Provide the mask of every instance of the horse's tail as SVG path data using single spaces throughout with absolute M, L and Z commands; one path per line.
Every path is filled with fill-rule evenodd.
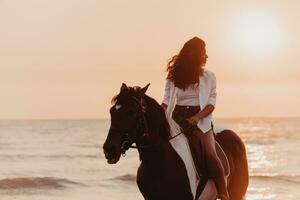
M 228 191 L 230 195 L 230 200 L 240 200 L 244 199 L 247 189 L 249 181 L 248 166 L 246 150 L 245 146 L 243 142 L 237 134 L 230 130 L 225 130 L 219 133 L 218 132 L 216 139 L 222 147 L 226 154 L 228 158 L 230 165 L 231 169 L 231 173 L 229 178 Z

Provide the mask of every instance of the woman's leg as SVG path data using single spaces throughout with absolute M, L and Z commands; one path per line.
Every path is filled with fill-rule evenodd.
M 224 170 L 222 166 L 221 162 L 217 154 L 215 147 L 215 140 L 214 135 L 212 130 L 208 131 L 210 132 L 198 134 L 197 135 L 201 141 L 202 146 L 205 154 L 205 157 L 210 175 L 213 179 L 216 185 L 219 194 L 219 198 L 223 200 L 225 200 L 229 199 L 228 192 L 226 186 L 225 178 L 224 174 Z

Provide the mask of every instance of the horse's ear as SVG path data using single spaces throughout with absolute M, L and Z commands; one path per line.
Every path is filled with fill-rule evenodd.
M 149 82 L 146 86 L 141 89 L 141 93 L 144 94 L 145 94 L 150 84 Z
M 120 89 L 120 92 L 124 91 L 122 90 L 127 90 L 128 88 L 126 84 L 124 83 L 122 83 L 122 85 Z

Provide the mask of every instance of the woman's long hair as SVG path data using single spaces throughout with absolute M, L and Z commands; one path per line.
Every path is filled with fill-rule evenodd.
M 199 76 L 203 74 L 203 68 L 206 62 L 207 57 L 205 47 L 205 43 L 201 38 L 195 37 L 185 43 L 178 55 L 173 56 L 171 60 L 168 62 L 167 69 L 168 74 L 167 78 L 174 82 L 175 86 L 181 89 L 185 89 L 191 84 L 199 83 Z

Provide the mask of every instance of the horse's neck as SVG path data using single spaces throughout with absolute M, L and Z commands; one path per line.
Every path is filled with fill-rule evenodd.
M 140 158 L 143 163 L 149 165 L 155 165 L 155 167 L 160 165 L 165 159 L 169 151 L 170 146 L 171 146 L 168 140 L 165 136 L 169 135 L 169 131 L 167 122 L 166 118 L 160 120 L 161 117 L 165 117 L 164 111 L 163 111 L 161 107 L 158 108 L 161 109 L 161 116 L 157 114 L 158 115 L 157 117 L 147 118 L 148 126 L 149 130 L 149 134 L 151 138 L 151 143 L 149 148 L 143 148 L 139 149 Z M 164 120 L 165 122 L 167 124 L 164 124 Z
M 164 159 L 164 158 L 166 155 L 167 144 L 168 142 L 161 139 L 154 141 L 149 147 L 139 149 L 140 160 L 146 164 L 150 165 L 153 164 L 158 166 Z

